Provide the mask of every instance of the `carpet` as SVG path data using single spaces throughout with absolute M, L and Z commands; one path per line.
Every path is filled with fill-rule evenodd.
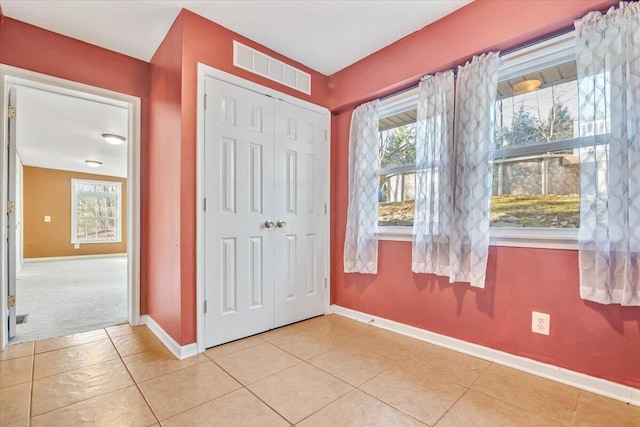
M 104 258 L 78 259 L 52 261 L 24 262 L 22 270 L 17 276 L 16 289 L 16 314 L 28 316 L 26 322 L 16 326 L 16 337 L 10 339 L 12 343 L 31 341 L 89 331 L 127 322 L 127 256 L 116 256 Z

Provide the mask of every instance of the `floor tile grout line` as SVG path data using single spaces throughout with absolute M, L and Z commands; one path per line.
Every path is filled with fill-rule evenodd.
M 142 397 L 149 410 L 150 410 L 157 423 L 160 424 L 160 421 L 157 415 L 151 406 L 147 398 L 133 376 L 116 345 L 113 341 L 112 337 L 107 333 L 111 342 L 117 353 L 120 358 L 120 361 L 124 366 L 126 370 L 134 384 L 134 385 Z
M 259 400 L 287 422 L 291 425 L 294 424 L 291 422 L 283 415 L 257 395 L 250 389 L 248 387 L 250 384 L 246 385 L 241 382 L 229 372 L 215 362 L 215 361 L 211 361 L 224 372 L 241 385 L 241 387 L 245 389 Z M 286 368 L 282 370 L 267 377 L 263 378 L 264 379 L 283 371 L 289 368 Z M 263 379 L 250 383 L 255 384 Z
M 34 381 L 35 371 L 35 341 L 32 348 L 32 357 L 31 380 L 30 384 L 29 403 L 28 419 L 27 422 L 30 427 L 32 422 L 33 400 Z
M 38 381 L 58 375 L 64 374 L 67 373 L 81 369 L 87 368 L 98 365 L 99 364 L 108 362 L 119 359 L 119 355 L 116 355 L 118 356 L 112 358 L 93 363 L 87 364 L 89 365 L 84 365 L 70 369 L 54 373 L 54 374 L 47 375 L 42 377 L 36 378 L 35 377 L 33 381 Z M 35 356 L 34 359 L 35 361 Z
M 455 406 L 470 390 L 470 388 L 465 388 L 465 390 L 453 403 L 436 421 L 433 425 L 433 426 L 437 426 L 437 425 Z

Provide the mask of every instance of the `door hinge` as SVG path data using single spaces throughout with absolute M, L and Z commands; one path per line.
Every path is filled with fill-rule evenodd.
M 324 285 L 325 289 L 327 289 L 327 285 L 328 281 L 326 277 L 324 280 Z
M 327 141 L 328 139 L 328 131 L 326 128 L 324 131 L 324 141 Z
M 16 117 L 16 112 L 15 107 L 11 106 L 9 106 L 8 109 L 8 118 L 12 119 Z
M 208 310 L 207 307 L 207 300 L 204 300 L 203 305 L 205 315 L 206 314 Z
M 324 204 L 324 213 L 326 216 L 327 212 L 327 204 Z
M 7 201 L 7 214 L 9 214 L 13 213 L 15 209 L 15 205 L 13 201 Z
M 7 301 L 7 306 L 8 308 L 12 308 L 16 306 L 15 305 L 16 300 L 15 296 L 11 295 L 9 295 Z
M 205 92 L 204 97 L 204 109 L 208 108 L 207 107 L 207 95 Z
M 207 198 L 205 198 L 207 197 L 203 198 L 203 211 L 206 211 L 207 209 Z

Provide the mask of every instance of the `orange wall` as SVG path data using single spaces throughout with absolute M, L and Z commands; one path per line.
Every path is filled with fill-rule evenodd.
M 613 1 L 531 1 L 505 2 L 477 0 L 462 9 L 330 77 L 330 103 L 335 109 L 332 121 L 332 146 L 331 183 L 332 193 L 331 268 L 332 302 L 342 306 L 540 361 L 635 387 L 640 387 L 640 308 L 601 305 L 580 300 L 578 285 L 578 260 L 577 251 L 498 247 L 490 248 L 486 289 L 473 289 L 467 284 L 449 284 L 445 278 L 411 272 L 411 242 L 379 242 L 379 263 L 377 275 L 344 274 L 342 261 L 348 197 L 348 138 L 351 112 L 354 105 L 416 81 L 420 75 L 452 67 L 473 54 L 496 48 L 507 49 L 565 28 L 588 11 L 606 9 Z M 531 333 L 531 314 L 534 310 L 551 314 L 551 336 Z
M 127 196 L 126 179 L 122 178 L 49 169 L 24 166 L 23 171 L 23 236 L 24 258 L 30 258 L 127 253 Z M 122 182 L 121 201 L 121 229 L 122 243 L 113 243 L 81 244 L 77 250 L 71 242 L 71 198 L 72 194 L 71 185 L 71 179 L 81 179 Z M 44 222 L 44 216 L 51 216 L 51 223 Z
M 154 243 L 149 243 L 150 269 L 152 291 L 149 300 L 149 313 L 179 344 L 189 344 L 196 340 L 196 155 L 197 62 L 202 63 L 320 105 L 326 105 L 326 77 L 273 51 L 187 10 L 183 10 L 151 61 L 151 111 L 150 130 L 152 137 L 150 164 L 151 187 L 164 185 L 165 180 L 173 180 L 166 192 L 151 191 L 150 225 L 166 223 L 175 224 L 172 230 L 165 230 L 166 236 L 149 236 Z M 312 92 L 310 96 L 233 66 L 232 43 L 234 39 L 310 73 L 312 77 Z M 166 202 L 173 206 L 163 206 Z
M 0 63 L 78 82 L 135 96 L 141 98 L 141 237 L 141 314 L 146 313 L 147 289 L 147 262 L 146 258 L 147 246 L 144 236 L 148 236 L 147 221 L 147 207 L 148 187 L 147 164 L 149 140 L 148 136 L 149 80 L 149 64 L 145 62 L 40 28 L 3 16 L 0 20 Z

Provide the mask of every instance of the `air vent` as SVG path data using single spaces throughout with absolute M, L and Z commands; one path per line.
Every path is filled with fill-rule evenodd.
M 311 95 L 311 76 L 307 73 L 290 66 L 285 63 L 238 42 L 234 40 L 233 44 L 234 48 L 234 66 L 247 70 L 307 94 Z

